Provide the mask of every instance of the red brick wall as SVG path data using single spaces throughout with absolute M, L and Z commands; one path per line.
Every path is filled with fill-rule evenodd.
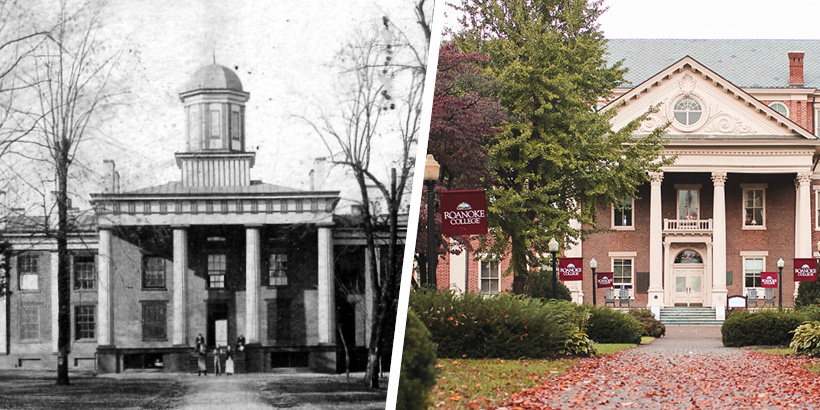
M 475 254 L 467 252 L 467 280 L 466 287 L 468 292 L 480 292 L 479 277 L 479 261 L 475 259 Z M 450 279 L 450 259 L 455 256 L 449 253 L 445 255 L 440 256 L 436 270 L 437 285 L 441 289 L 447 289 L 452 281 Z M 506 273 L 506 271 L 509 267 L 509 258 L 505 258 L 501 263 L 501 268 L 502 272 L 500 282 L 500 291 L 510 291 L 512 288 L 513 276 L 512 272 Z M 478 242 L 474 241 L 472 245 L 477 246 Z M 461 254 L 454 257 L 463 257 Z
M 760 100 L 767 105 L 768 105 L 774 102 L 779 102 L 783 104 L 788 108 L 789 114 L 789 118 L 808 131 L 814 133 L 814 108 L 812 103 L 808 101 L 801 101 L 789 100 L 785 101 L 775 100 Z

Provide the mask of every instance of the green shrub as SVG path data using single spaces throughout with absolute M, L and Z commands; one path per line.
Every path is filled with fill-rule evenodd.
M 551 270 L 543 269 L 530 272 L 528 281 L 529 287 L 529 296 L 535 298 L 552 299 L 552 287 L 553 279 Z M 562 300 L 571 301 L 571 294 L 567 286 L 559 281 L 556 288 L 557 298 L 555 299 Z
M 741 310 L 730 311 L 722 326 L 721 332 L 724 346 L 733 347 L 760 345 L 788 345 L 792 337 L 790 332 L 796 328 L 807 319 L 806 314 L 798 310 L 792 310 L 764 309 L 753 313 L 741 308 Z
M 488 297 L 468 293 L 457 295 L 449 291 L 436 291 L 428 289 L 420 289 L 411 293 L 410 305 L 431 333 L 433 341 L 438 344 L 438 357 L 459 358 L 498 358 L 507 359 L 530 358 L 548 358 L 566 350 L 566 342 L 571 336 L 573 331 L 579 330 L 578 323 L 582 323 L 585 313 L 578 305 L 563 301 L 546 302 L 538 299 L 504 293 Z
M 820 304 L 820 282 L 801 282 L 798 289 L 798 295 L 795 301 L 795 307 L 802 307 Z
M 562 353 L 579 356 L 594 356 L 596 353 L 595 344 L 587 335 L 587 334 L 579 330 L 577 330 L 572 332 L 569 338 L 565 342 L 565 347 Z
M 806 354 L 810 356 L 817 356 L 820 352 L 820 321 L 811 321 L 801 325 L 792 331 L 794 334 L 789 347 L 797 353 Z
M 644 327 L 643 336 L 657 338 L 665 336 L 665 325 L 654 317 L 650 309 L 630 309 L 629 314 L 636 318 Z
M 589 312 L 589 317 L 587 327 L 587 333 L 589 338 L 599 343 L 630 343 L 639 344 L 644 331 L 644 326 L 633 316 L 607 307 L 597 306 L 588 306 Z
M 427 409 L 432 402 L 430 392 L 436 383 L 436 347 L 430 339 L 430 333 L 412 310 L 408 310 L 407 321 L 403 351 L 399 386 L 397 400 L 397 409 L 406 410 L 418 410 Z
M 814 305 L 810 305 L 799 308 L 796 310 L 806 315 L 808 321 L 820 321 L 820 306 L 812 304 Z

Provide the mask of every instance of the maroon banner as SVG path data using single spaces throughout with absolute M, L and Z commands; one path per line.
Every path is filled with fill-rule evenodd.
M 583 280 L 583 258 L 559 258 L 559 279 L 562 281 L 578 281 Z
M 598 288 L 609 288 L 613 287 L 614 279 L 614 272 L 599 272 L 595 274 L 597 275 L 596 282 Z
M 794 258 L 794 282 L 809 281 L 817 281 L 817 260 L 813 258 Z
M 778 272 L 761 272 L 761 286 L 764 288 L 778 288 Z
M 486 199 L 485 191 L 481 190 L 463 191 L 442 191 L 440 194 L 440 199 L 442 214 L 442 228 L 443 234 L 450 236 L 481 234 L 488 233 L 487 222 Z

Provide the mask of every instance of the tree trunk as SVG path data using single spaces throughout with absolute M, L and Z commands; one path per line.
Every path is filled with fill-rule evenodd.
M 70 284 L 69 255 L 67 246 L 68 226 L 68 214 L 67 185 L 69 162 L 69 150 L 70 144 L 63 138 L 58 147 L 58 158 L 56 170 L 58 184 L 57 195 L 58 223 L 56 235 L 58 258 L 57 283 L 58 301 L 58 352 L 57 385 L 69 385 L 68 363 L 69 359 L 71 335 L 70 294 Z
M 511 268 L 512 266 L 514 276 L 513 281 L 513 293 L 526 295 L 529 294 L 529 273 L 527 269 L 526 256 L 527 251 L 525 247 L 524 242 L 520 236 L 515 234 L 511 234 Z

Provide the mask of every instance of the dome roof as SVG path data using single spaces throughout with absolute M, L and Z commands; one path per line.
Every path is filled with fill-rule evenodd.
M 222 89 L 243 92 L 242 84 L 236 73 L 232 70 L 226 67 L 216 64 L 210 64 L 199 69 L 191 78 L 186 85 L 184 92 L 186 92 L 203 89 Z

